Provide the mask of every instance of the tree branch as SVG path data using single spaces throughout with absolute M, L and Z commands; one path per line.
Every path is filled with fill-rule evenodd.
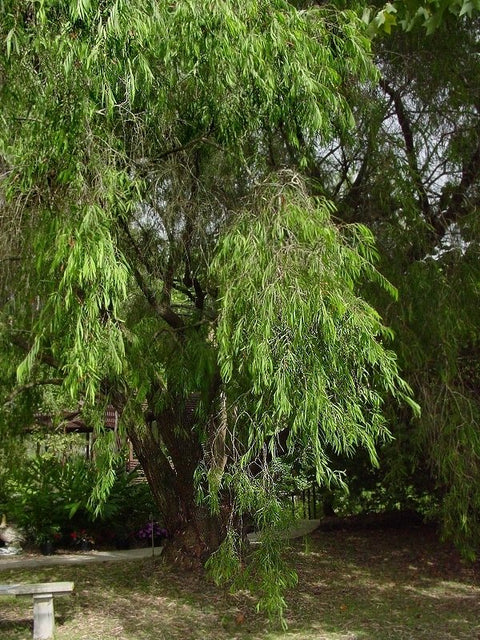
M 198 280 L 193 274 L 191 254 L 191 245 L 194 228 L 193 219 L 190 211 L 187 211 L 184 231 L 182 235 L 182 241 L 184 249 L 185 270 L 184 285 L 189 288 L 193 286 L 195 294 L 194 301 L 196 308 L 202 311 L 204 306 L 205 294 Z M 192 188 L 191 192 L 192 200 L 197 196 L 201 169 L 199 155 L 197 152 L 194 159 L 194 171 L 192 177 Z
M 443 235 L 444 230 L 438 219 L 433 215 L 427 192 L 421 178 L 421 173 L 418 164 L 415 148 L 413 130 L 406 110 L 401 95 L 399 91 L 391 86 L 385 78 L 380 79 L 380 86 L 392 100 L 395 111 L 402 133 L 404 140 L 407 159 L 411 174 L 417 194 L 420 208 L 426 220 L 431 226 L 439 238 Z
M 450 193 L 450 197 L 447 208 L 445 209 L 440 218 L 444 231 L 452 224 L 458 221 L 465 212 L 467 200 L 465 195 L 468 191 L 480 177 L 480 134 L 477 139 L 477 143 L 469 159 L 463 166 L 461 179 L 459 183 Z
M 158 301 L 154 291 L 149 287 L 139 269 L 135 264 L 130 264 L 132 269 L 137 283 L 140 289 L 144 295 L 147 301 L 152 308 L 169 326 L 178 331 L 184 329 L 185 325 L 182 319 L 173 311 L 169 305 Z M 121 220 L 120 223 L 135 253 L 143 264 L 143 257 L 140 250 L 131 234 L 127 224 L 125 220 Z
M 205 136 L 200 136 L 182 145 L 170 148 L 152 159 L 152 164 L 157 164 L 159 160 L 162 160 L 176 154 L 187 150 L 199 144 L 205 144 L 223 152 L 227 151 L 226 149 L 217 143 Z M 148 162 L 137 161 L 136 165 L 141 168 L 145 166 Z
M 38 386 L 53 385 L 60 386 L 63 382 L 63 378 L 48 378 L 43 380 L 31 382 L 23 385 L 14 389 L 10 394 L 7 399 L 3 404 L 4 408 L 5 407 L 12 404 L 15 398 L 22 393 Z
M 9 341 L 14 345 L 22 349 L 23 351 L 28 352 L 31 350 L 31 345 L 25 340 L 17 334 L 9 334 Z M 59 365 L 53 356 L 41 350 L 37 357 L 42 363 L 47 365 L 55 369 L 59 369 Z

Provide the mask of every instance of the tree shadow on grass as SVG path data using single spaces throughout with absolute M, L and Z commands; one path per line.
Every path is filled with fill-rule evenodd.
M 11 581 L 74 580 L 75 590 L 71 597 L 55 599 L 58 640 L 150 640 L 154 638 L 170 640 L 225 639 L 284 640 L 406 640 L 411 638 L 427 640 L 471 640 L 480 636 L 480 585 L 478 565 L 464 565 L 451 547 L 440 544 L 432 531 L 424 526 L 409 530 L 314 533 L 307 546 L 302 540 L 293 542 L 286 554 L 299 573 L 299 585 L 287 594 L 289 630 L 284 633 L 268 625 L 264 617 L 255 611 L 255 603 L 247 593 L 233 595 L 216 587 L 202 574 L 165 566 L 161 560 L 87 566 L 53 567 L 27 572 L 12 572 Z M 21 621 L 25 621 L 25 613 L 18 610 Z M 14 640 L 29 636 L 11 635 Z
M 291 551 L 303 582 L 291 597 L 291 632 L 305 628 L 305 618 L 300 612 L 317 611 L 317 622 L 311 625 L 318 630 L 318 638 L 364 638 L 387 639 L 398 638 L 451 639 L 460 640 L 480 637 L 480 591 L 479 566 L 463 564 L 457 552 L 448 545 L 440 544 L 434 530 L 427 527 L 417 527 L 407 530 L 396 530 L 353 532 L 316 533 L 310 542 L 311 552 L 306 554 L 298 543 Z
M 15 620 L 0 619 L 0 638 L 7 640 L 23 640 L 26 638 L 32 638 L 33 632 L 33 620 L 26 618 L 16 617 Z

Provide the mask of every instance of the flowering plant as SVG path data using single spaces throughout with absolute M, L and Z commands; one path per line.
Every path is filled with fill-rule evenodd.
M 71 532 L 70 537 L 74 545 L 79 545 L 87 543 L 93 545 L 94 541 L 93 537 L 84 529 L 78 531 L 75 530 Z
M 138 539 L 143 540 L 147 540 L 152 538 L 152 536 L 155 538 L 160 538 L 162 539 L 167 537 L 168 533 L 166 529 L 161 527 L 157 522 L 147 522 L 141 529 L 137 531 L 135 535 Z

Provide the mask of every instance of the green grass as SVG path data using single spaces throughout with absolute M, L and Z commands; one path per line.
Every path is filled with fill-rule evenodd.
M 450 547 L 440 544 L 429 529 L 419 528 L 408 531 L 388 531 L 313 533 L 307 543 L 301 539 L 293 543 L 288 553 L 299 574 L 299 586 L 289 593 L 288 631 L 284 633 L 269 626 L 265 618 L 255 612 L 254 604 L 247 593 L 233 595 L 215 587 L 202 575 L 166 566 L 161 559 L 96 565 L 52 567 L 34 570 L 4 571 L 0 572 L 0 583 L 71 580 L 75 581 L 74 595 L 56 598 L 57 640 L 221 640 L 281 640 L 427 640 L 471 640 L 480 637 L 480 569 L 478 565 L 465 565 Z M 5 640 L 23 640 L 32 638 L 31 600 L 1 597 L 0 602 L 0 639 Z

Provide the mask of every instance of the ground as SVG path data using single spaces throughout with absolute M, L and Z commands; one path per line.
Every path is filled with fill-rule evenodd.
M 465 564 L 449 545 L 441 544 L 432 528 L 419 526 L 406 529 L 316 532 L 306 537 L 290 542 L 289 557 L 299 573 L 299 585 L 287 595 L 289 629 L 285 633 L 269 625 L 246 593 L 233 595 L 212 585 L 202 574 L 185 572 L 166 566 L 161 558 L 122 563 L 109 563 L 81 566 L 58 566 L 24 570 L 1 571 L 1 583 L 66 580 L 75 581 L 75 595 L 56 599 L 57 639 L 62 640 L 245 640 L 473 640 L 480 638 L 480 564 Z M 31 640 L 31 604 L 29 600 L 2 597 L 0 601 L 0 639 L 5 640 Z

